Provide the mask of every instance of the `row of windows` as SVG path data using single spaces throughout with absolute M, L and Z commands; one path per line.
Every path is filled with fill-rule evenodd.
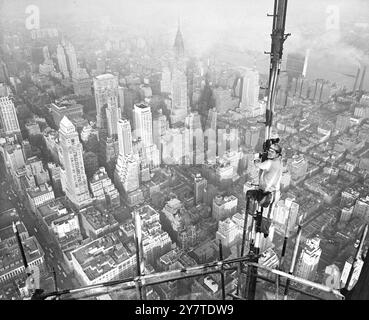
M 0 281 L 4 281 L 9 280 L 13 278 L 23 272 L 24 272 L 25 269 L 24 266 L 23 266 L 5 274 L 0 277 Z M 35 260 L 28 264 L 34 266 L 42 264 L 43 260 L 42 258 Z

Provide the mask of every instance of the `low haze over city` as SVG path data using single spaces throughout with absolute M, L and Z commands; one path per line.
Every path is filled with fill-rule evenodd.
M 104 0 L 0 0 L 0 300 L 58 299 L 124 300 L 307 300 L 369 299 L 368 281 L 369 165 L 369 2 L 364 0 L 265 0 L 261 1 L 243 0 Z M 92 293 L 88 285 L 97 285 Z

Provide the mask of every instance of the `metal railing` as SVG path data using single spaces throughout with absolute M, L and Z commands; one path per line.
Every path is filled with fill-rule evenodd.
M 219 261 L 212 262 L 190 267 L 167 271 L 143 275 L 144 266 L 144 262 L 141 243 L 140 228 L 136 228 L 136 245 L 138 260 L 140 263 L 140 270 L 137 269 L 137 276 L 119 280 L 110 281 L 102 283 L 84 286 L 75 289 L 59 290 L 52 292 L 39 294 L 38 299 L 84 299 L 114 292 L 120 290 L 127 290 L 136 289 L 138 299 L 146 299 L 146 288 L 149 286 L 157 285 L 173 281 L 204 276 L 214 274 L 220 274 L 221 278 L 222 299 L 224 300 L 228 297 L 233 297 L 233 299 L 245 299 L 240 293 L 243 291 L 238 289 L 236 295 L 232 292 L 226 293 L 224 277 L 225 272 L 234 271 L 238 272 L 237 279 L 241 282 L 241 274 L 247 274 L 246 268 L 256 268 L 265 272 L 271 275 L 275 275 L 276 280 L 273 280 L 260 274 L 255 275 L 257 279 L 271 283 L 276 284 L 277 288 L 275 299 L 279 299 L 278 294 L 280 287 L 284 289 L 284 300 L 288 299 L 289 290 L 309 296 L 316 299 L 323 300 L 328 298 L 315 295 L 295 287 L 294 283 L 316 289 L 330 295 L 329 299 L 346 299 L 340 290 L 293 275 L 301 234 L 301 226 L 299 226 L 293 252 L 292 262 L 288 273 L 276 268 L 271 268 L 259 263 L 255 263 L 255 257 L 249 255 L 230 259 L 222 259 L 223 257 L 221 242 L 219 242 Z M 368 231 L 368 225 L 365 225 L 355 257 L 359 257 Z M 354 268 L 354 264 L 353 262 L 349 276 L 350 281 Z M 140 219 L 136 216 L 135 223 L 140 223 Z M 279 278 L 286 279 L 283 283 Z

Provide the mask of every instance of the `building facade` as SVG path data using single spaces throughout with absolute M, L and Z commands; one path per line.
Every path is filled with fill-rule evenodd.
M 59 156 L 62 168 L 61 171 L 61 178 L 63 190 L 70 201 L 79 207 L 89 204 L 91 200 L 88 188 L 87 177 L 86 177 L 83 159 L 83 147 L 79 140 L 78 133 L 74 126 L 68 118 L 64 117 L 60 123 L 59 136 L 60 143 L 59 146 Z

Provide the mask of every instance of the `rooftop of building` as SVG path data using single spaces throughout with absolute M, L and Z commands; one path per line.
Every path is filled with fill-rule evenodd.
M 37 208 L 38 212 L 44 220 L 49 227 L 53 221 L 62 217 L 63 216 L 67 216 L 72 213 L 73 213 L 72 209 L 66 206 L 65 204 L 65 200 L 62 196 L 62 198 L 58 198 L 51 201 L 47 204 L 41 206 Z
M 16 209 L 14 208 L 13 208 L 0 212 L 0 229 L 5 228 L 11 225 L 12 225 L 13 222 L 19 221 L 19 216 Z
M 108 234 L 89 243 L 75 250 L 71 253 L 79 264 L 89 279 L 92 281 L 97 278 L 115 268 L 120 264 L 130 258 L 135 258 L 135 247 L 133 241 L 127 241 L 123 242 L 118 231 Z
M 39 197 L 45 194 L 47 194 L 53 192 L 53 190 L 52 186 L 45 183 L 46 184 L 41 184 L 41 185 L 35 188 L 27 190 L 28 195 L 33 199 L 34 198 Z
M 17 242 L 11 244 L 6 242 L 0 242 L 0 274 L 4 274 L 10 272 L 10 271 L 20 267 L 23 265 L 22 257 Z M 39 244 L 37 240 L 34 236 L 32 236 L 22 241 L 26 257 L 28 264 L 43 256 L 44 253 Z
M 10 154 L 14 153 L 17 150 L 22 151 L 22 148 L 20 144 L 6 144 L 4 147 L 7 153 Z
M 158 221 L 158 219 L 159 213 L 149 205 L 147 204 L 144 205 L 135 210 L 135 212 L 139 212 L 141 219 L 143 223 L 147 222 Z
M 96 208 L 92 206 L 90 206 L 81 210 L 80 209 L 80 214 L 84 216 L 90 225 L 96 230 L 106 227 L 111 226 L 118 225 L 118 222 L 117 222 L 112 214 L 106 211 L 105 212 L 101 212 Z
M 170 210 L 177 210 L 182 207 L 182 203 L 179 199 L 175 198 L 172 198 L 174 199 L 170 199 L 166 204 L 165 208 L 166 208 Z
M 74 99 L 70 99 L 70 97 L 66 96 L 67 97 L 63 97 L 57 100 L 54 101 L 56 102 L 51 104 L 51 108 L 54 110 L 62 110 L 74 108 L 83 108 L 83 106 L 82 105 L 77 103 Z
M 218 205 L 222 205 L 229 202 L 234 201 L 236 201 L 238 198 L 233 195 L 226 196 L 218 195 L 217 196 L 213 198 L 215 199 L 213 201 Z
M 109 179 L 110 179 L 104 167 L 100 167 L 92 177 L 90 180 L 90 183 L 94 183 L 108 178 Z
M 0 229 L 0 242 L 3 241 L 7 240 L 7 239 L 15 237 L 15 234 L 13 229 L 13 225 L 10 225 L 6 227 Z M 24 233 L 28 236 L 28 232 L 23 222 L 19 222 L 21 223 L 17 224 L 17 229 L 20 235 Z
M 106 73 L 107 74 L 102 74 L 95 77 L 96 79 L 101 80 L 107 80 L 116 78 L 117 77 L 112 74 Z
M 71 121 L 67 116 L 63 116 L 63 117 L 59 125 L 59 131 L 63 131 L 67 133 L 76 131 L 75 130 L 75 127 L 73 123 Z
M 142 103 L 138 103 L 134 105 L 136 107 L 142 109 L 152 109 L 146 104 Z
M 215 243 L 214 241 L 210 241 L 203 243 L 191 252 L 198 260 L 200 264 L 201 258 L 201 257 L 206 256 L 207 258 L 208 259 L 218 254 L 218 247 Z
M 169 266 L 175 262 L 180 258 L 180 250 L 179 248 L 175 248 L 160 257 L 160 262 L 167 266 Z

